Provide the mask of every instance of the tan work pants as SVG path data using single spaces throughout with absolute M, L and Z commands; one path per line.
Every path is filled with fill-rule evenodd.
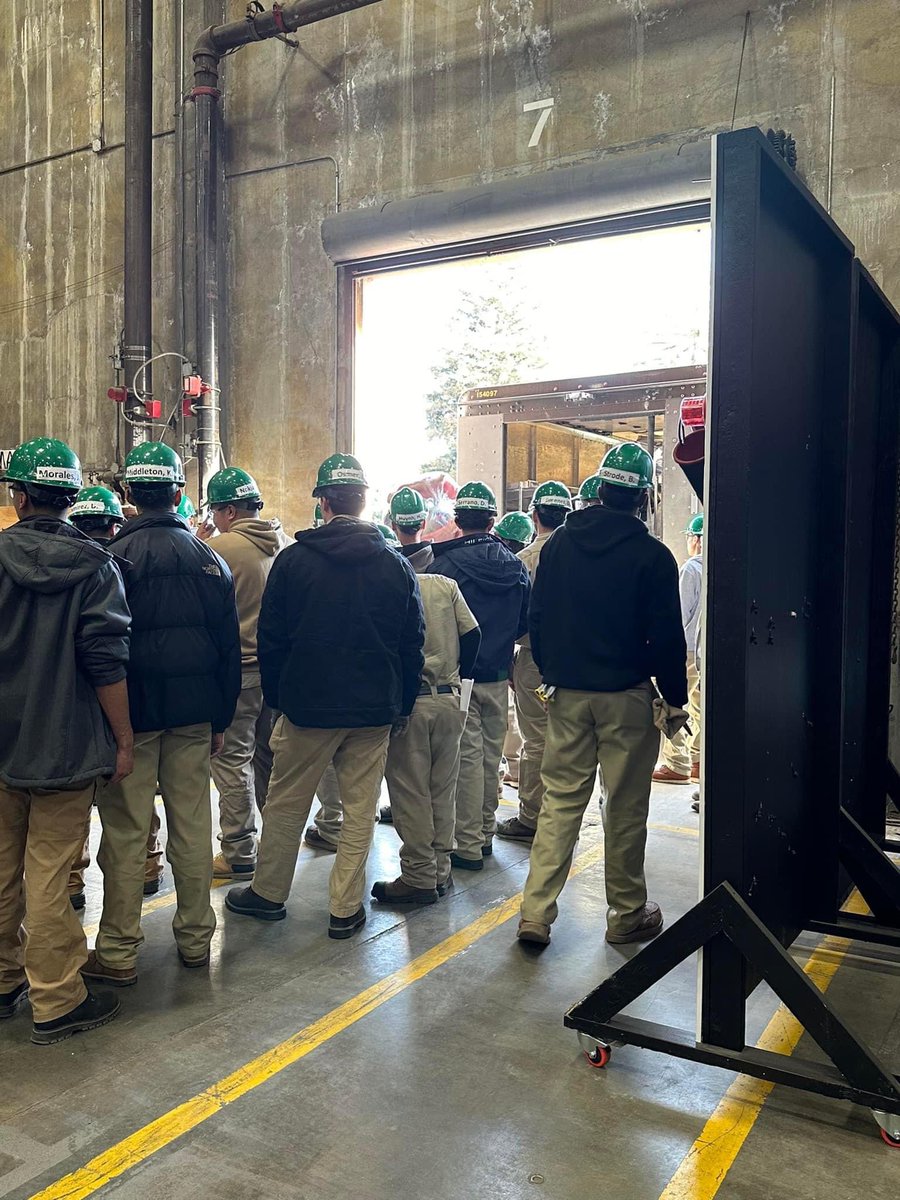
M 482 846 L 492 839 L 496 826 L 495 816 L 498 803 L 498 773 L 504 740 L 507 733 L 508 681 L 474 684 L 460 749 L 460 763 L 457 788 L 455 837 L 459 856 L 475 861 L 481 859 Z
M 502 749 L 502 757 L 506 760 L 508 774 L 511 780 L 518 784 L 520 777 L 520 759 L 523 743 L 523 738 L 518 725 L 513 690 L 507 686 L 507 730 Z M 502 799 L 502 781 L 500 794 Z
M 151 883 L 161 878 L 163 871 L 163 849 L 159 839 L 161 821 L 155 805 L 154 806 L 147 844 L 144 883 Z M 83 846 L 74 862 L 69 875 L 68 890 L 70 895 L 83 893 L 85 887 L 85 872 L 91 863 L 90 848 L 90 816 L 86 822 Z
M 172 867 L 176 893 L 176 910 L 172 926 L 178 948 L 186 958 L 202 958 L 207 952 L 217 922 L 208 898 L 212 879 L 212 837 L 209 774 L 211 725 L 199 724 L 169 730 L 135 733 L 135 765 L 133 773 L 117 785 L 106 788 L 98 797 L 102 828 L 98 861 L 104 876 L 104 904 L 95 948 L 102 963 L 120 970 L 134 966 L 142 942 L 141 913 L 147 842 L 158 784 L 165 808 L 167 829 L 166 855 Z
M 542 773 L 545 796 L 531 852 L 529 874 L 524 888 L 521 919 L 551 925 L 558 914 L 557 899 L 565 884 L 583 818 L 593 790 L 598 762 L 607 797 L 603 810 L 605 834 L 605 870 L 608 928 L 615 933 L 628 933 L 638 925 L 647 899 L 644 862 L 651 781 L 658 745 L 658 734 L 653 722 L 651 684 L 621 692 L 605 693 L 558 689 L 549 703 L 547 736 Z
M 253 866 L 257 857 L 257 808 L 261 810 L 265 802 L 264 793 L 260 804 L 256 792 L 256 777 L 257 743 L 260 738 L 267 742 L 271 727 L 271 719 L 264 703 L 259 672 L 245 672 L 232 723 L 225 732 L 223 749 L 210 763 L 211 774 L 219 795 L 220 832 L 219 839 L 223 856 L 229 865 Z
M 445 884 L 449 876 L 455 824 L 455 798 L 460 756 L 460 743 L 466 716 L 460 711 L 458 693 L 421 696 L 417 699 L 407 731 L 390 742 L 385 771 L 395 827 L 403 843 L 400 851 L 401 879 L 412 888 L 430 889 Z
M 523 747 L 519 763 L 519 803 L 518 820 L 528 828 L 535 829 L 542 804 L 544 791 L 541 779 L 541 772 L 547 729 L 547 710 L 534 693 L 542 681 L 530 649 L 524 646 L 517 653 L 513 674 L 516 709 L 519 727 L 523 738 Z
M 271 740 L 274 759 L 253 886 L 254 893 L 270 901 L 284 902 L 290 893 L 301 839 L 316 789 L 329 763 L 333 760 L 343 806 L 343 822 L 329 884 L 331 916 L 350 917 L 358 911 L 364 892 L 366 863 L 372 840 L 391 726 L 346 729 L 299 728 L 282 715 L 277 721 Z
M 86 939 L 80 923 L 69 903 L 67 884 L 69 869 L 78 853 L 95 792 L 95 783 L 75 791 L 14 790 L 0 783 L 0 994 L 12 991 L 28 978 L 34 1021 L 51 1021 L 71 1013 L 88 994 L 79 972 L 87 958 Z
M 343 811 L 340 790 L 334 765 L 329 763 L 316 790 L 316 796 L 319 806 L 314 818 L 315 825 L 320 835 L 335 846 L 339 842 L 343 820 Z
M 689 734 L 686 729 L 680 730 L 673 739 L 663 739 L 663 762 L 673 771 L 686 776 L 691 774 L 693 766 L 700 761 L 701 730 L 700 695 L 700 678 L 693 654 L 689 654 L 687 660 L 688 708 L 691 730 Z

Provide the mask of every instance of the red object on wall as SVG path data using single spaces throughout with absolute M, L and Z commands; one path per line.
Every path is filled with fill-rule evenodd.
M 143 402 L 147 417 L 154 419 L 159 419 L 162 415 L 162 400 L 148 400 Z
M 127 389 L 124 387 L 110 387 L 108 390 L 107 395 L 109 399 L 117 403 L 124 403 L 127 398 Z
M 204 389 L 203 381 L 199 375 L 190 375 L 183 378 L 183 390 L 185 396 L 196 399 L 200 397 Z
M 683 399 L 681 403 L 681 421 L 687 428 L 697 428 L 705 425 L 706 411 L 706 396 L 696 396 Z

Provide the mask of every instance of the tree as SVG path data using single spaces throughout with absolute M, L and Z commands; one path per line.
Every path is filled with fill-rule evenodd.
M 534 311 L 524 302 L 516 302 L 515 288 L 503 291 L 461 292 L 459 307 L 450 322 L 448 344 L 441 361 L 431 368 L 436 387 L 427 395 L 426 428 L 429 435 L 444 446 L 444 450 L 422 467 L 423 471 L 444 471 L 455 475 L 457 462 L 457 427 L 459 404 L 467 390 L 481 386 L 496 386 L 520 382 L 544 367 L 543 340 L 534 327 Z

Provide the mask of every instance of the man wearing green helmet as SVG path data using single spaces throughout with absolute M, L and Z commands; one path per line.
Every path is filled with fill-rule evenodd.
M 522 511 L 513 511 L 505 515 L 494 527 L 494 533 L 514 554 L 518 554 L 533 540 L 535 532 L 534 524 L 528 514 Z
M 264 696 L 271 708 L 280 712 L 271 740 L 274 760 L 253 884 L 229 890 L 225 904 L 233 913 L 268 921 L 283 920 L 294 877 L 300 840 L 316 789 L 329 762 L 334 762 L 343 808 L 343 822 L 329 884 L 329 937 L 347 939 L 367 920 L 364 904 L 365 869 L 374 830 L 375 811 L 382 784 L 389 737 L 404 732 L 418 692 L 423 663 L 424 621 L 415 573 L 372 524 L 360 518 L 366 503 L 366 475 L 353 455 L 334 454 L 320 466 L 313 496 L 319 499 L 326 525 L 299 533 L 295 542 L 278 556 L 267 582 L 258 625 L 258 650 Z
M 212 476 L 207 486 L 206 498 L 218 536 L 211 545 L 232 571 L 240 630 L 241 654 L 241 688 L 232 722 L 225 732 L 222 750 L 211 761 L 211 772 L 219 797 L 221 851 L 213 859 L 213 876 L 217 879 L 250 878 L 255 870 L 257 854 L 257 810 L 262 810 L 266 798 L 265 791 L 258 792 L 254 761 L 260 741 L 267 746 L 275 715 L 264 705 L 257 650 L 257 628 L 260 606 L 268 577 L 277 555 L 291 543 L 278 519 L 263 519 L 260 515 L 264 505 L 258 484 L 249 473 L 238 467 L 227 467 Z
M 519 760 L 518 813 L 497 825 L 497 835 L 511 840 L 531 841 L 534 836 L 543 799 L 541 769 L 546 736 L 547 712 L 535 693 L 542 681 L 531 651 L 529 636 L 526 632 L 518 641 L 513 673 L 516 715 L 523 742 Z M 569 488 L 557 481 L 547 481 L 537 487 L 532 497 L 531 510 L 537 537 L 517 555 L 526 564 L 533 585 L 542 551 L 553 533 L 563 525 L 573 507 Z
M 677 565 L 668 549 L 651 536 L 640 516 L 647 509 L 647 491 L 653 482 L 653 461 L 641 446 L 630 444 L 616 446 L 606 454 L 593 483 L 580 489 L 584 507 L 571 515 L 543 548 L 529 612 L 530 645 L 548 699 L 548 727 L 542 769 L 545 795 L 534 839 L 517 937 L 526 942 L 547 945 L 584 816 L 592 795 L 599 764 L 606 795 L 604 814 L 608 943 L 619 944 L 648 940 L 660 932 L 664 920 L 658 905 L 648 901 L 644 865 L 649 798 L 659 736 L 655 721 L 655 700 L 672 723 L 688 717 L 681 711 L 687 700 L 686 655 L 679 600 Z M 659 703 L 652 677 L 664 699 Z
M 530 586 L 527 569 L 492 532 L 498 506 L 493 492 L 484 482 L 474 481 L 461 486 L 455 501 L 455 520 L 461 536 L 453 540 L 434 544 L 434 561 L 427 572 L 455 579 L 482 632 L 482 642 L 474 670 L 474 683 L 461 744 L 456 803 L 456 849 L 451 858 L 453 866 L 463 870 L 482 870 L 484 858 L 491 855 L 498 796 L 498 776 L 508 718 L 508 679 L 515 639 L 526 631 Z
M 401 551 L 418 575 L 423 573 L 433 561 L 432 543 L 422 540 L 427 518 L 427 507 L 421 494 L 412 488 L 405 486 L 396 491 L 390 500 L 390 519 L 392 528 L 400 543 Z
M 99 782 L 106 777 L 115 787 L 133 768 L 133 745 L 126 682 L 130 619 L 121 575 L 112 556 L 66 521 L 82 482 L 79 459 L 65 443 L 53 438 L 36 438 L 13 451 L 5 476 L 18 523 L 0 533 L 0 668 L 3 714 L 0 724 L 0 968 L 0 1019 L 11 1018 L 30 994 L 34 1023 L 31 1041 L 44 1046 L 111 1021 L 121 1007 L 113 994 L 87 990 L 80 973 L 88 954 L 84 934 L 66 894 L 68 872 L 79 853 Z
M 240 690 L 240 640 L 232 577 L 226 563 L 189 530 L 176 511 L 183 497 L 184 471 L 179 455 L 162 442 L 145 442 L 130 450 L 125 461 L 124 481 L 128 496 L 139 512 L 108 545 L 129 563 L 125 582 L 132 615 L 132 651 L 128 677 L 130 709 L 135 735 L 135 773 L 101 795 L 98 802 L 103 829 L 98 860 L 104 875 L 104 904 L 95 946 L 83 974 L 123 987 L 135 983 L 138 950 L 142 943 L 141 914 L 146 842 L 158 789 L 162 795 L 167 825 L 167 855 L 172 865 L 177 896 L 173 930 L 182 966 L 199 969 L 209 963 L 209 948 L 216 922 L 209 900 L 212 875 L 209 759 L 221 750 L 225 731 L 231 722 Z
M 688 707 L 690 715 L 690 732 L 682 729 L 674 739 L 664 741 L 662 762 L 654 772 L 653 779 L 657 782 L 684 785 L 699 781 L 700 771 L 700 679 L 696 652 L 699 632 L 702 578 L 703 513 L 691 518 L 684 532 L 686 536 L 688 556 L 679 573 L 679 587 L 683 625 L 687 647 Z M 695 812 L 699 810 L 698 798 L 695 803 Z

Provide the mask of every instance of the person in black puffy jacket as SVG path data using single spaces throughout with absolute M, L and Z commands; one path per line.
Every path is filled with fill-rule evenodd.
M 88 977 L 123 986 L 136 981 L 136 958 L 143 939 L 140 924 L 146 845 L 157 788 L 163 797 L 167 827 L 167 854 L 173 869 L 177 898 L 173 929 L 180 959 L 188 967 L 205 965 L 216 920 L 208 899 L 212 873 L 209 758 L 221 748 L 224 731 L 231 722 L 241 686 L 240 641 L 232 575 L 223 560 L 193 534 L 175 510 L 182 497 L 183 467 L 177 454 L 159 441 L 137 446 L 126 458 L 125 483 L 138 513 L 109 544 L 110 551 L 126 561 L 126 590 L 133 618 L 128 684 L 132 723 L 135 733 L 135 769 L 131 776 L 99 797 L 103 830 L 98 858 L 104 877 L 104 905 L 95 947 L 83 972 Z

